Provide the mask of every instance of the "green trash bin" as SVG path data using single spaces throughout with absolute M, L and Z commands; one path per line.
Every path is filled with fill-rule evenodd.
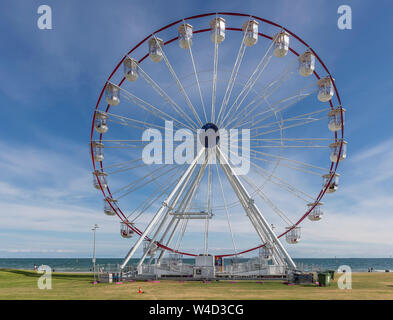
M 329 286 L 330 284 L 330 274 L 328 272 L 324 272 L 322 273 L 318 273 L 318 282 L 320 286 Z
M 330 279 L 333 280 L 334 280 L 334 276 L 335 270 L 327 270 L 327 271 L 330 275 Z

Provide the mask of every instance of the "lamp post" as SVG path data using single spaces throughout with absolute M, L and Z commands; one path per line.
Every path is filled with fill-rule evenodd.
M 92 260 L 93 264 L 93 268 L 94 282 L 96 282 L 96 259 L 95 255 L 96 247 L 96 229 L 99 228 L 97 224 L 95 224 L 92 230 L 93 232 L 94 230 L 94 236 L 93 253 L 93 258 Z

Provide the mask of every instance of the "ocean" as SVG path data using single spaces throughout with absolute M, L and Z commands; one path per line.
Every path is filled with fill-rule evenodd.
M 315 270 L 325 270 L 329 269 L 333 270 L 337 270 L 339 266 L 346 265 L 350 267 L 353 272 L 367 272 L 371 267 L 375 271 L 382 271 L 389 270 L 393 273 L 393 258 L 302 258 L 295 258 L 294 261 L 298 267 L 306 271 Z M 87 272 L 92 270 L 92 259 L 88 258 L 8 258 L 0 258 L 0 268 L 25 269 L 25 270 L 34 269 L 34 265 L 38 266 L 43 265 L 47 265 L 56 271 L 71 272 Z M 96 264 L 103 266 L 110 266 L 114 267 L 122 263 L 123 258 L 96 258 Z M 184 263 L 192 264 L 194 260 L 192 259 L 183 259 Z M 138 261 L 138 259 L 131 259 L 130 263 L 135 265 Z M 230 259 L 225 259 L 224 264 L 230 263 Z M 246 261 L 249 259 L 241 259 L 241 261 Z

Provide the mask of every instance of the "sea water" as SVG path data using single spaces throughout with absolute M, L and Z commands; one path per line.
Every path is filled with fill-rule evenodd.
M 350 266 L 353 272 L 367 272 L 371 267 L 375 271 L 389 270 L 393 272 L 393 258 L 295 258 L 294 261 L 298 267 L 306 271 L 327 270 L 325 269 L 337 270 L 342 265 L 346 265 Z M 47 265 L 56 271 L 71 272 L 87 272 L 92 271 L 93 266 L 91 258 L 5 258 L 0 258 L 0 268 L 25 269 L 25 270 L 34 269 L 34 266 Z M 96 264 L 102 266 L 111 266 L 113 268 L 121 264 L 123 260 L 122 258 L 96 258 Z M 183 263 L 194 264 L 194 259 L 183 259 Z M 137 264 L 138 259 L 131 259 L 129 264 L 133 265 Z M 225 259 L 223 264 L 230 264 L 234 261 L 231 259 Z M 237 259 L 236 262 L 245 262 L 249 259 Z

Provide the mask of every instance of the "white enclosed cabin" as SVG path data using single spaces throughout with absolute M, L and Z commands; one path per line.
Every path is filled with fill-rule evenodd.
M 318 86 L 318 100 L 322 102 L 327 102 L 331 100 L 334 94 L 334 89 L 331 77 L 329 76 L 327 76 L 327 77 L 319 79 L 317 84 Z
M 148 240 L 144 240 L 143 243 L 143 252 L 146 253 L 147 251 L 147 255 L 151 256 L 155 254 L 158 248 L 156 244 L 154 243 L 152 243 L 152 246 L 150 250 L 149 247 L 151 242 Z
M 300 240 L 301 236 L 300 227 L 296 226 L 297 227 L 288 227 L 285 229 L 289 230 L 286 234 L 286 239 L 287 243 L 292 244 L 297 244 Z
M 327 193 L 331 193 L 335 192 L 338 188 L 339 178 L 339 174 L 335 173 L 334 172 L 333 177 L 331 173 L 323 175 L 323 187 L 326 188 L 327 188 L 326 191 Z M 329 182 L 330 180 L 330 184 Z
M 337 109 L 331 110 L 328 114 L 328 127 L 330 131 L 336 132 L 342 129 L 342 127 L 344 123 L 344 118 L 345 112 L 346 110 L 340 106 L 341 107 L 335 108 Z
M 158 62 L 162 60 L 163 56 L 163 53 L 162 48 L 164 45 L 164 43 L 162 39 L 155 37 L 151 38 L 150 38 L 148 42 L 149 50 L 149 55 L 150 59 L 154 62 Z
M 330 160 L 333 162 L 341 161 L 345 159 L 347 155 L 347 142 L 341 139 L 336 142 L 329 145 L 330 149 Z
M 315 204 L 315 206 L 310 212 L 308 216 L 308 219 L 311 221 L 318 221 L 322 219 L 323 213 L 321 206 L 324 204 L 321 202 L 317 202 L 319 203 L 311 203 L 307 204 L 309 211 Z
M 259 23 L 255 20 L 248 20 L 243 24 L 242 29 L 244 33 L 244 44 L 248 46 L 252 46 L 256 44 L 258 40 L 258 29 Z
M 124 60 L 123 64 L 124 68 L 124 74 L 127 80 L 131 82 L 135 82 L 139 77 L 139 66 L 138 61 L 132 58 L 128 57 Z
M 288 52 L 289 48 L 289 43 L 290 39 L 289 37 L 289 33 L 288 33 L 284 31 L 281 31 L 273 37 L 274 45 L 274 55 L 279 58 L 286 56 Z
M 117 203 L 118 201 L 114 199 L 107 197 L 104 200 L 104 213 L 109 216 L 113 216 L 117 213 L 116 212 L 115 208 L 117 207 Z
M 315 57 L 313 53 L 309 50 L 308 50 L 301 55 L 300 55 L 298 59 L 299 63 L 299 74 L 305 77 L 309 76 L 314 73 L 315 67 Z
M 102 172 L 98 170 L 96 170 L 92 173 L 93 175 L 93 185 L 96 189 L 107 188 L 107 178 L 106 180 L 107 174 L 104 172 Z M 101 188 L 100 186 L 101 184 Z
M 226 22 L 224 18 L 220 17 L 217 17 L 210 21 L 211 33 L 211 40 L 215 43 L 219 44 L 223 42 L 225 39 L 225 32 Z
M 94 160 L 98 162 L 102 162 L 104 158 L 104 144 L 96 141 L 94 141 L 93 140 L 92 145 Z
M 134 224 L 130 222 L 124 223 L 126 222 L 121 221 L 120 224 L 120 233 L 123 238 L 129 238 L 133 237 L 134 233 L 133 229 L 129 226 L 131 226 Z
M 117 86 L 111 83 L 107 83 L 106 88 L 106 93 L 105 91 L 106 97 L 106 101 L 109 105 L 113 106 L 117 106 L 120 102 L 120 88 Z
M 107 122 L 108 117 L 107 113 L 100 111 L 97 110 L 95 113 L 95 122 L 94 126 L 96 131 L 101 134 L 105 133 L 108 131 L 108 127 Z
M 273 249 L 271 244 L 267 242 L 263 247 L 259 248 L 259 255 L 260 259 L 265 260 L 270 260 L 272 258 L 273 254 Z
M 178 28 L 178 32 L 179 46 L 184 49 L 188 49 L 192 46 L 193 30 L 193 26 L 189 24 L 185 23 L 182 23 Z

